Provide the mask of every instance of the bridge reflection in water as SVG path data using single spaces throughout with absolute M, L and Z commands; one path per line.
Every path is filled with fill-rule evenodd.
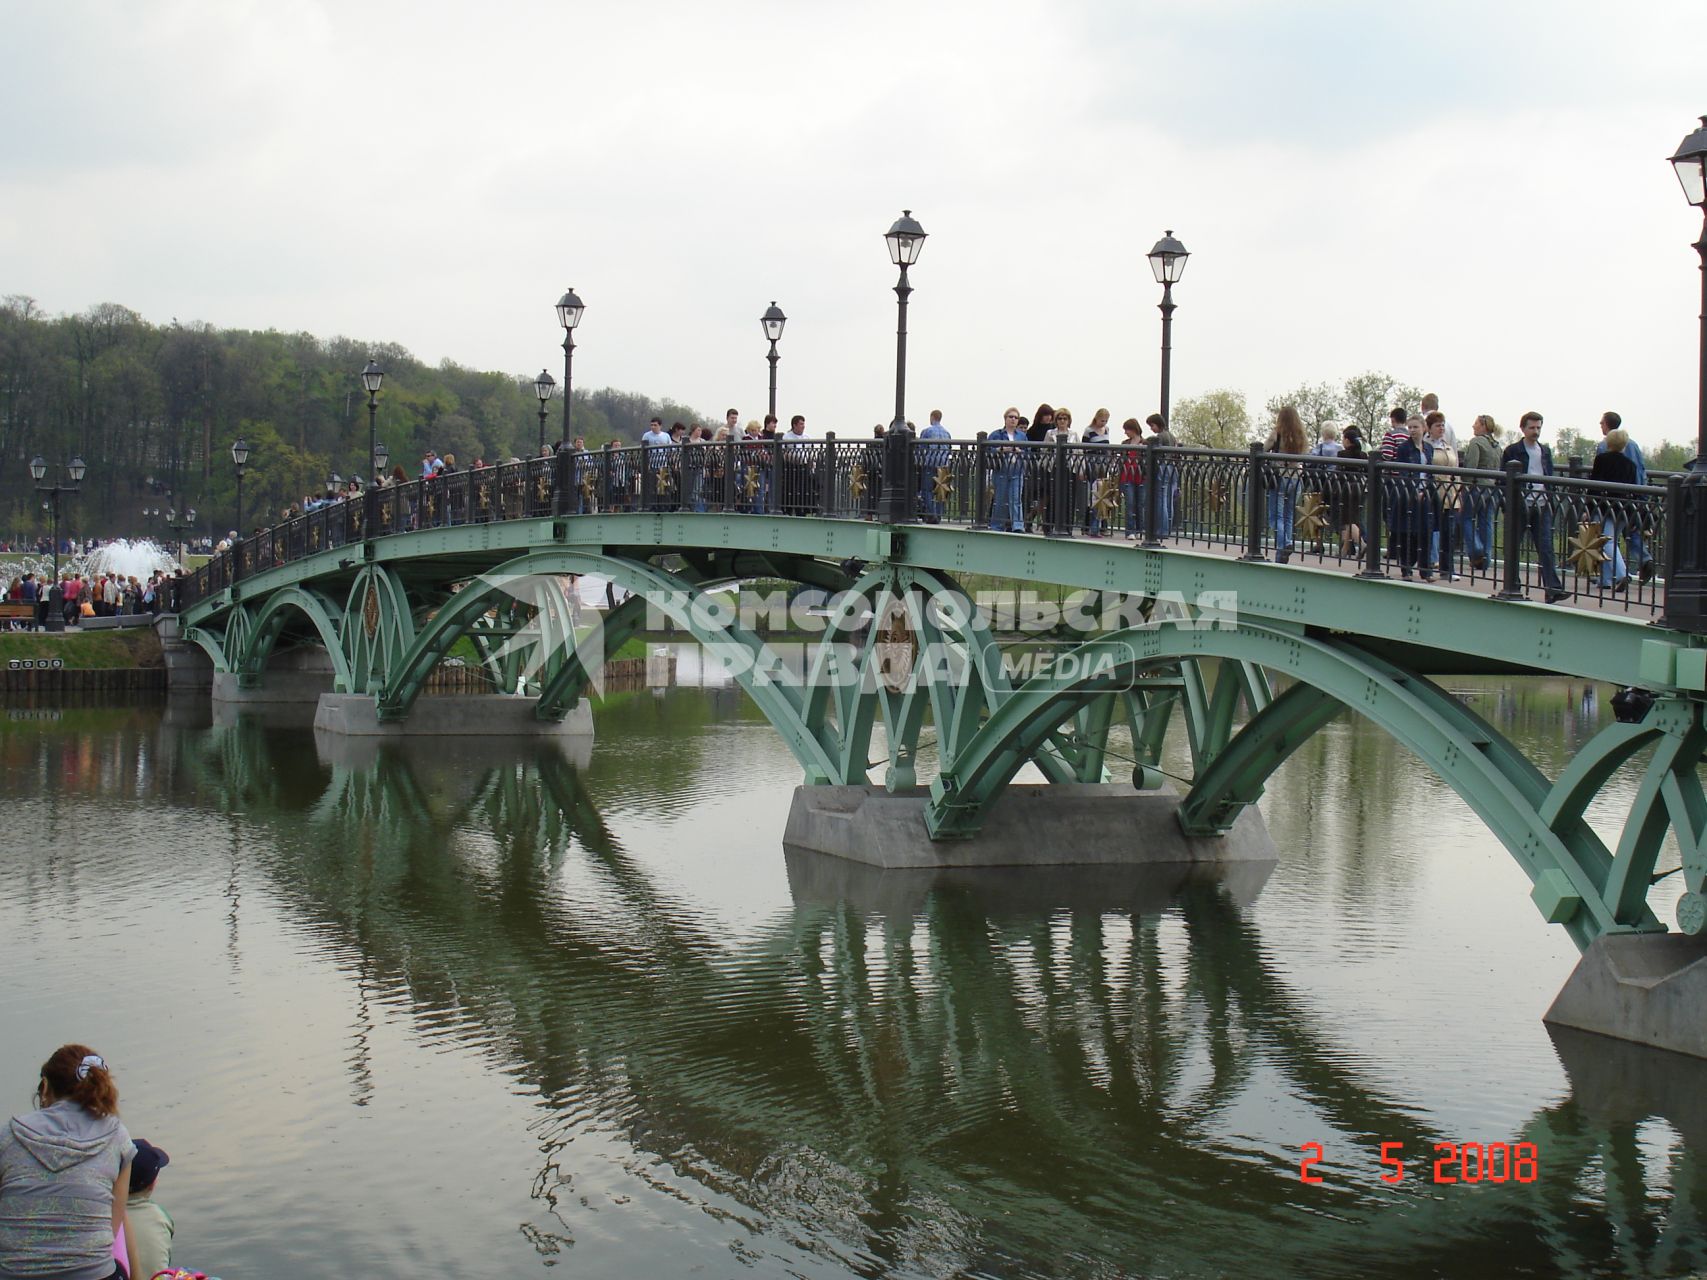
M 1346 1065 L 1358 1056 L 1277 972 L 1244 909 L 1263 886 L 1155 868 L 881 874 L 812 855 L 786 855 L 793 908 L 734 941 L 674 902 L 588 795 L 584 766 L 547 743 L 482 748 L 317 739 L 240 718 L 204 732 L 160 734 L 161 783 L 207 807 L 242 813 L 231 838 L 266 850 L 273 828 L 323 832 L 285 856 L 254 855 L 272 893 L 317 933 L 329 935 L 360 1000 L 347 1062 L 353 1101 L 363 1103 L 374 1088 L 365 1050 L 376 1005 L 468 1047 L 538 1090 L 536 1209 L 521 1229 L 545 1257 L 569 1245 L 580 1136 L 617 1132 L 657 1191 L 692 1202 L 754 1241 L 778 1241 L 859 1274 L 1667 1275 L 1707 1265 L 1698 1156 L 1707 1140 L 1702 1064 L 1557 1030 L 1572 1089 L 1511 1134 L 1436 1133 L 1418 1111 Z M 1534 1141 L 1542 1175 L 1533 1185 L 1433 1187 L 1426 1178 L 1435 1140 Z M 1314 1139 L 1333 1152 L 1324 1186 L 1299 1182 L 1299 1145 Z M 1377 1182 L 1379 1144 L 1403 1142 L 1410 1173 L 1398 1188 Z M 700 768 L 690 745 L 672 767 Z

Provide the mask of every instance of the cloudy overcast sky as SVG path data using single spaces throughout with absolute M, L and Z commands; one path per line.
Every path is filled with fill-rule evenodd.
M 671 396 L 705 410 L 762 411 L 767 373 L 758 316 L 774 297 L 791 318 L 782 344 L 781 405 L 820 430 L 863 431 L 889 415 L 893 390 L 894 278 L 880 235 L 906 206 L 931 236 L 912 275 L 909 417 L 940 406 L 958 435 L 997 425 L 1003 405 L 1044 401 L 1142 416 L 1156 406 L 1159 295 L 1143 256 L 1166 227 L 1191 249 L 1175 322 L 1175 397 L 1231 386 L 1260 403 L 1286 387 L 1378 368 L 1438 391 L 1455 423 L 1488 411 L 1509 427 L 1532 406 L 1554 427 L 1586 427 L 1616 406 L 1643 441 L 1694 434 L 1701 217 L 1686 205 L 1666 159 L 1707 108 L 1707 2 L 1201 0 L 959 4 L 728 0 L 724 4 L 318 0 L 8 0 L 0 10 L 8 67 L 0 83 L 0 293 L 30 294 L 51 314 L 117 301 L 148 317 L 399 342 L 420 358 L 528 374 L 562 365 L 553 301 L 569 285 L 586 300 L 575 381 Z

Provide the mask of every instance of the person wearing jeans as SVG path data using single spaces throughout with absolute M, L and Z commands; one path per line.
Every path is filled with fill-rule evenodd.
M 1460 497 L 1460 518 L 1462 549 L 1472 569 L 1478 571 L 1486 569 L 1493 545 L 1493 523 L 1499 490 L 1487 481 L 1467 481 Z M 1501 470 L 1501 457 L 1494 421 L 1489 415 L 1480 415 L 1474 420 L 1472 438 L 1461 449 L 1459 463 L 1462 468 L 1489 471 Z
M 1126 419 L 1122 425 L 1124 437 L 1121 447 L 1121 458 L 1119 475 L 1120 487 L 1125 514 L 1125 536 L 1127 540 L 1137 540 L 1140 531 L 1143 512 L 1143 448 L 1142 425 L 1136 417 Z
M 944 443 L 923 444 L 917 451 L 919 482 L 918 496 L 922 515 L 927 523 L 939 523 L 942 513 L 942 504 L 937 495 L 937 479 L 940 472 L 950 464 L 952 447 Z M 919 434 L 919 440 L 937 442 L 951 439 L 950 433 L 942 424 L 941 410 L 931 410 L 928 426 Z
M 1157 528 L 1149 532 L 1158 540 L 1169 536 L 1179 483 L 1179 468 L 1165 459 L 1160 459 L 1158 465 Z M 1177 444 L 1161 415 L 1157 413 L 1147 416 L 1146 423 L 1152 430 L 1151 440 L 1160 447 L 1170 448 Z
M 1629 552 L 1628 563 L 1636 568 L 1642 582 L 1650 582 L 1655 574 L 1655 562 L 1645 543 L 1643 518 L 1646 512 L 1646 503 L 1639 500 L 1627 500 L 1623 505 L 1628 508 L 1621 516 L 1620 522 Z M 1633 465 L 1636 478 L 1630 483 L 1648 485 L 1645 461 L 1638 444 L 1623 431 L 1621 416 L 1613 411 L 1606 411 L 1599 422 L 1604 438 L 1597 448 L 1597 455 L 1609 451 L 1612 433 L 1622 433 L 1626 440 L 1621 452 Z
M 1554 560 L 1552 544 L 1552 520 L 1549 499 L 1544 487 L 1534 481 L 1525 484 L 1522 531 L 1508 531 L 1508 536 L 1520 536 L 1527 531 L 1536 549 L 1546 602 L 1555 603 L 1570 597 L 1564 588 Z M 1516 463 L 1523 475 L 1535 477 L 1550 477 L 1555 473 L 1550 448 L 1538 440 L 1544 417 L 1537 411 L 1525 412 L 1520 422 L 1521 439 L 1506 448 L 1501 456 L 1502 469 Z
M 1295 511 L 1300 489 L 1300 462 L 1264 458 L 1264 465 L 1268 470 L 1268 517 L 1276 561 L 1287 564 L 1293 551 Z M 1274 431 L 1267 444 L 1267 451 L 1272 454 L 1300 456 L 1308 453 L 1309 445 L 1298 411 L 1293 405 L 1286 405 L 1277 413 Z
M 1020 414 L 1016 408 L 1005 410 L 1002 427 L 986 436 L 986 443 L 992 447 L 988 450 L 992 499 L 989 526 L 994 531 L 1024 532 L 1024 519 L 1022 500 L 1024 466 L 1022 453 L 1010 442 L 1027 441 L 1027 435 L 1020 425 Z
M 1630 520 L 1631 495 L 1614 490 L 1603 490 L 1603 501 L 1597 504 L 1602 520 L 1602 531 L 1607 539 L 1608 556 L 1600 567 L 1600 587 L 1615 592 L 1623 592 L 1629 585 L 1627 566 L 1618 544 L 1620 526 Z M 1637 483 L 1637 466 L 1628 454 L 1628 436 L 1621 428 L 1609 429 L 1603 440 L 1601 452 L 1597 452 L 1590 475 L 1591 479 L 1617 485 L 1633 485 Z M 1640 545 L 1640 534 L 1632 538 L 1632 556 Z

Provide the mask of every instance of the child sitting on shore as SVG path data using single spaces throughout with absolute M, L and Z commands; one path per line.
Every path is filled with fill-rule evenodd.
M 126 1208 L 126 1232 L 132 1246 L 138 1278 L 143 1280 L 169 1268 L 174 1224 L 169 1214 L 151 1199 L 159 1171 L 169 1163 L 168 1153 L 143 1139 L 135 1139 L 136 1155 L 131 1166 L 128 1198 Z

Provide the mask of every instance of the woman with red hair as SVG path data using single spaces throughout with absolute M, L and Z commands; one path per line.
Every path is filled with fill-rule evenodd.
M 136 1148 L 118 1117 L 118 1092 L 104 1060 L 86 1045 L 63 1045 L 43 1064 L 35 1097 L 37 1110 L 13 1118 L 0 1133 L 0 1280 L 110 1280 L 123 1274 L 114 1263 L 113 1244 L 124 1222 L 130 1167 Z

